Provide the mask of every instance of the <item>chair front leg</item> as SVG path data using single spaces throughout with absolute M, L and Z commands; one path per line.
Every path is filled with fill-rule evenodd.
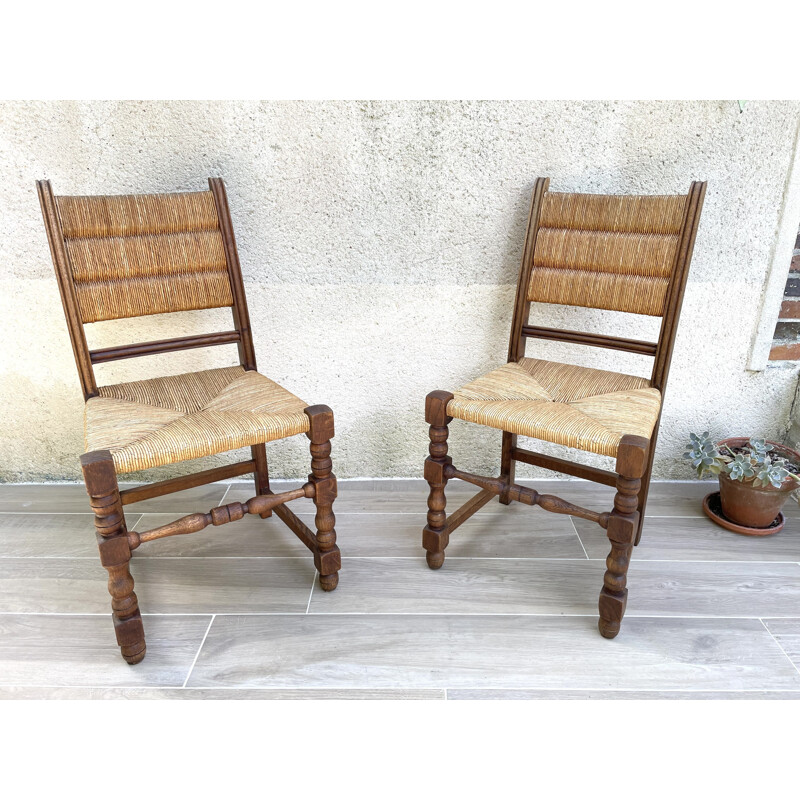
M 609 516 L 607 534 L 611 544 L 611 551 L 606 562 L 607 569 L 604 576 L 604 583 L 599 600 L 599 631 L 606 638 L 614 638 L 619 632 L 627 601 L 627 574 L 632 550 L 639 527 L 639 513 L 637 509 L 642 476 L 646 468 L 648 440 L 641 437 L 627 435 L 622 438 L 617 457 L 617 490 L 614 500 L 614 508 Z
M 453 462 L 447 454 L 448 425 L 452 419 L 446 412 L 448 403 L 455 395 L 444 391 L 433 391 L 426 398 L 425 417 L 430 426 L 429 431 L 429 457 L 425 460 L 424 475 L 430 487 L 428 502 L 427 525 L 423 530 L 423 546 L 426 551 L 426 562 L 431 569 L 438 569 L 443 565 L 445 557 L 445 549 L 449 541 L 449 536 L 445 526 L 446 518 L 446 502 L 445 489 L 447 482 L 444 472 L 446 467 Z
M 332 507 L 337 494 L 337 480 L 332 472 L 331 447 L 330 439 L 334 437 L 334 421 L 332 409 L 322 404 L 304 409 L 310 421 L 310 428 L 307 435 L 310 440 L 311 464 L 311 473 L 308 480 L 315 485 L 314 501 L 316 508 L 316 550 L 314 556 L 315 565 L 319 573 L 320 586 L 325 591 L 332 591 L 338 586 L 338 573 L 341 567 L 341 558 L 339 549 L 336 543 L 335 518 Z
M 129 565 L 131 554 L 122 504 L 111 452 L 101 450 L 84 454 L 80 460 L 86 487 L 94 514 L 101 562 L 109 574 L 108 588 L 112 598 L 113 619 L 117 641 L 124 659 L 130 664 L 136 664 L 145 657 L 146 649 L 144 631 Z

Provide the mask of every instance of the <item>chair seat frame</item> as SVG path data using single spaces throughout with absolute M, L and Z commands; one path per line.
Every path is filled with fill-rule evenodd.
M 312 553 L 323 591 L 336 589 L 342 559 L 336 540 L 333 504 L 337 494 L 337 480 L 332 471 L 331 440 L 334 436 L 333 410 L 323 404 L 303 409 L 309 421 L 311 469 L 307 482 L 297 489 L 276 493 L 271 492 L 265 443 L 251 446 L 251 459 L 174 478 L 120 490 L 111 451 L 103 450 L 90 451 L 79 459 L 95 522 L 101 564 L 108 570 L 114 627 L 123 658 L 131 665 L 140 662 L 146 655 L 145 634 L 129 565 L 133 553 L 140 545 L 160 538 L 191 533 L 241 519 L 248 514 L 269 518 L 274 512 Z M 91 350 L 88 347 L 58 209 L 50 181 L 37 181 L 37 188 L 67 324 L 85 401 L 99 395 L 93 365 L 148 355 L 236 343 L 241 366 L 248 371 L 257 369 L 244 286 L 224 182 L 219 178 L 208 179 L 217 214 L 231 288 L 233 330 Z M 191 514 L 145 532 L 129 531 L 125 522 L 124 505 L 248 474 L 255 475 L 255 495 L 245 503 L 224 504 L 205 513 Z M 308 528 L 284 503 L 300 498 L 312 499 L 316 508 L 316 533 Z
M 427 520 L 421 539 L 429 568 L 441 569 L 451 533 L 497 495 L 504 506 L 514 501 L 595 522 L 606 531 L 611 546 L 599 600 L 599 632 L 606 638 L 614 638 L 619 632 L 627 601 L 627 573 L 633 548 L 640 543 L 660 421 L 660 412 L 650 438 L 625 434 L 618 447 L 614 472 L 518 447 L 517 435 L 503 430 L 499 478 L 479 476 L 456 469 L 448 452 L 448 426 L 452 419 L 447 413 L 448 403 L 455 397 L 451 392 L 438 390 L 426 397 L 425 418 L 429 426 L 429 455 L 424 464 L 424 476 L 430 486 Z M 689 189 L 657 343 L 529 325 L 530 303 L 528 298 L 542 199 L 549 186 L 548 178 L 538 178 L 534 186 L 510 335 L 508 363 L 517 363 L 524 355 L 527 338 L 574 343 L 650 356 L 654 359 L 650 382 L 664 397 L 687 279 L 707 183 L 694 181 Z M 612 511 L 598 512 L 578 506 L 551 494 L 543 494 L 515 483 L 515 466 L 517 461 L 616 488 Z M 446 512 L 446 484 L 455 478 L 480 487 L 481 491 L 448 516 Z

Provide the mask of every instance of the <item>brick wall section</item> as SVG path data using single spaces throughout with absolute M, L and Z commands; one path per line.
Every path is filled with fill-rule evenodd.
M 791 262 L 783 300 L 773 339 L 773 343 L 770 353 L 770 361 L 800 360 L 800 230 L 799 230 Z

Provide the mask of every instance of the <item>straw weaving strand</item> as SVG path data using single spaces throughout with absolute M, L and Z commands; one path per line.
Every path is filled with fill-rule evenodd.
M 603 455 L 615 456 L 623 435 L 630 434 L 650 438 L 660 411 L 661 395 L 648 380 L 640 377 L 523 357 L 518 363 L 507 364 L 456 390 L 446 412 L 455 418 Z
M 239 366 L 100 387 L 99 396 L 88 399 L 85 408 L 85 443 L 87 452 L 104 448 L 111 451 L 117 473 L 130 472 L 196 458 L 306 432 L 310 426 L 305 410 L 306 403 L 261 374 Z

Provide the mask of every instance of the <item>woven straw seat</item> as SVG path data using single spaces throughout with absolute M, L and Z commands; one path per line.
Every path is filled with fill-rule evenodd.
M 657 421 L 661 404 L 661 394 L 647 379 L 618 373 L 523 357 L 518 362 L 506 364 L 457 389 L 447 407 L 447 413 L 455 418 L 603 455 L 616 456 L 622 437 L 627 434 L 649 438 Z
M 267 442 L 309 431 L 309 420 L 305 413 L 306 403 L 261 374 L 237 366 L 100 387 L 99 396 L 89 399 L 85 406 L 85 442 L 87 452 L 108 449 L 112 454 L 116 470 L 122 473 L 145 469 L 214 454 L 241 447 Z

